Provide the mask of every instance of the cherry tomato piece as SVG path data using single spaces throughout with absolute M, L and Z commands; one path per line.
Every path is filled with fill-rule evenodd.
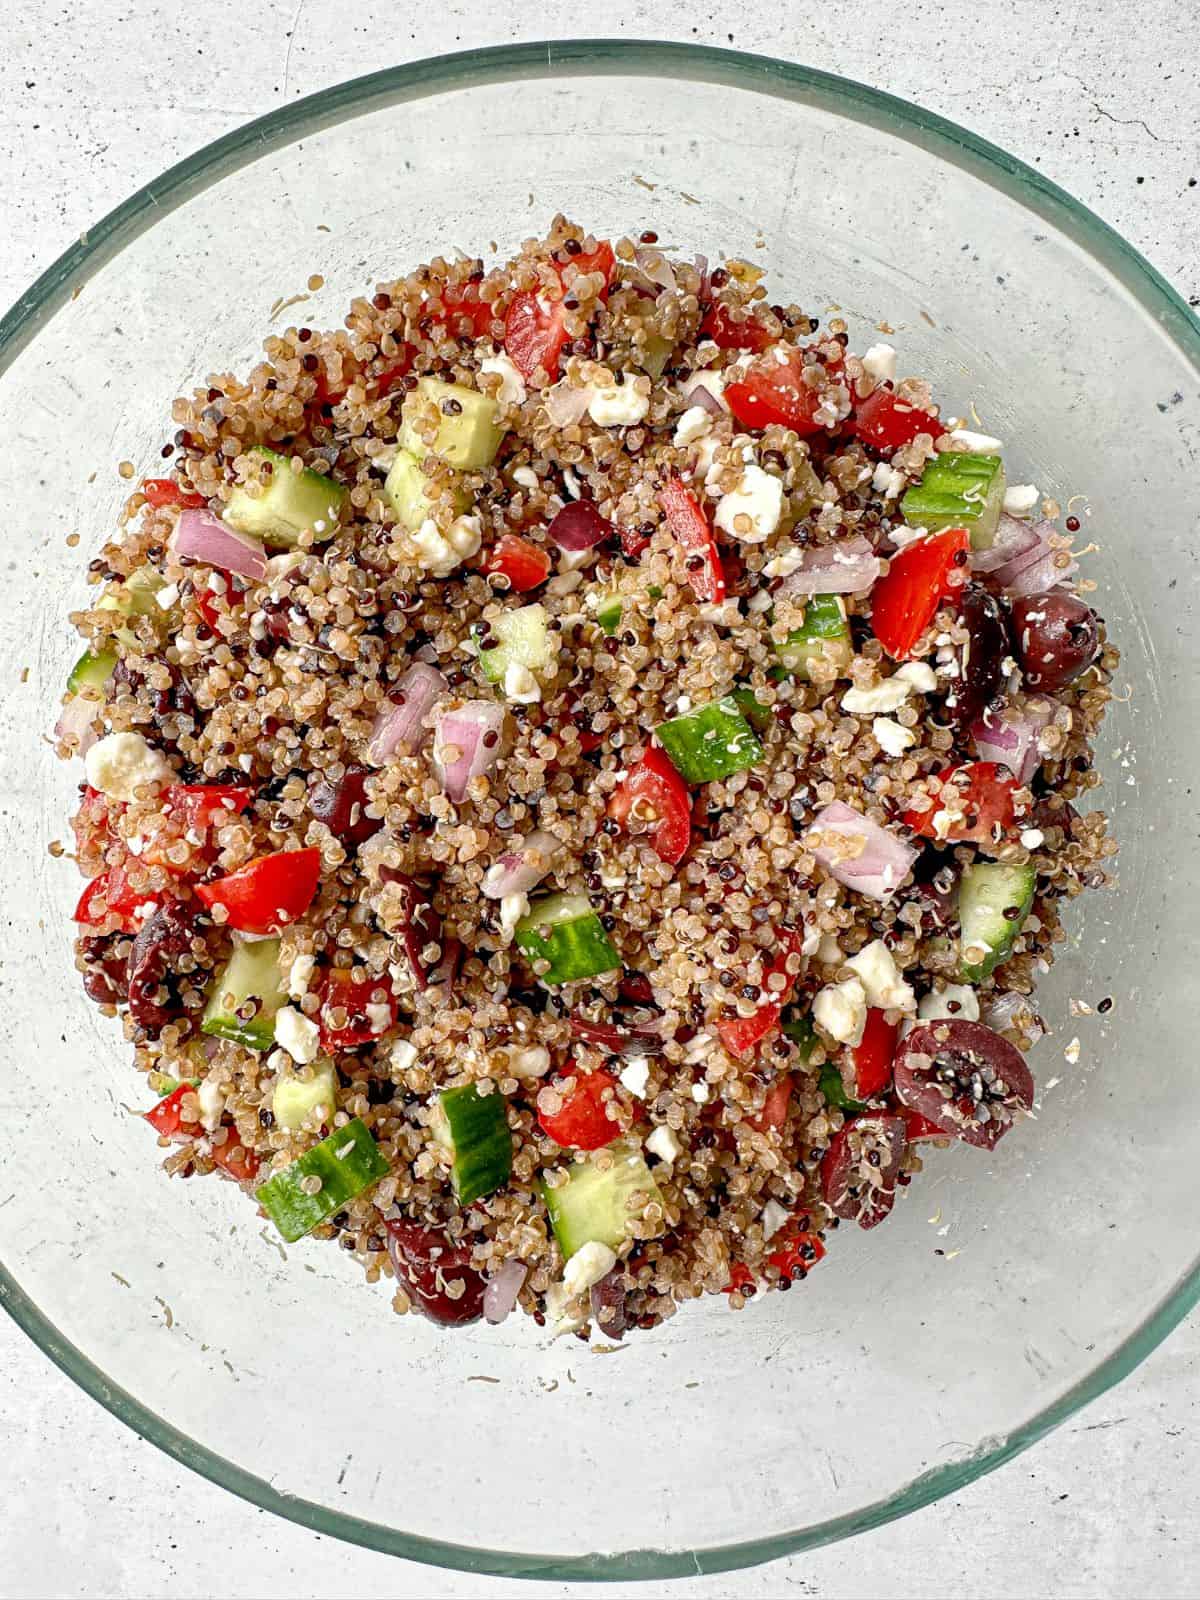
M 891 1082 L 893 1058 L 899 1034 L 899 1024 L 887 1022 L 885 1010 L 873 1007 L 869 1011 L 860 1044 L 848 1048 L 841 1067 L 843 1082 L 849 1097 L 859 1101 L 867 1101 L 881 1093 Z
M 640 824 L 649 824 L 648 837 L 651 847 L 661 860 L 675 866 L 686 854 L 691 838 L 691 798 L 687 785 L 665 753 L 659 747 L 650 747 L 634 767 L 628 770 L 609 800 L 608 815 L 625 828 L 631 818 Z
M 705 312 L 700 328 L 701 338 L 711 340 L 723 349 L 748 349 L 760 354 L 777 341 L 777 336 L 762 324 L 750 310 L 743 318 L 735 318 L 729 309 L 715 301 Z
M 604 1147 L 619 1136 L 621 1129 L 609 1114 L 607 1102 L 602 1098 L 607 1091 L 616 1090 L 617 1080 L 603 1068 L 586 1074 L 573 1065 L 556 1075 L 554 1086 L 565 1094 L 561 1109 L 553 1113 L 538 1111 L 538 1121 L 544 1132 L 561 1147 L 588 1150 Z
M 158 893 L 133 888 L 129 883 L 127 870 L 122 864 L 104 871 L 86 885 L 72 914 L 74 922 L 92 927 L 110 923 L 121 931 L 133 933 L 137 931 L 145 921 L 157 909 L 161 897 Z M 101 915 L 97 902 L 105 901 L 106 911 Z
M 902 400 L 891 390 L 880 387 L 864 400 L 858 401 L 854 415 L 855 431 L 860 439 L 880 452 L 892 452 L 909 443 L 921 433 L 931 434 L 935 440 L 946 432 L 936 417 Z
M 872 593 L 871 627 L 887 653 L 897 660 L 909 657 L 935 616 L 942 601 L 965 583 L 969 537 L 964 529 L 948 529 L 909 544 L 891 558 L 888 572 L 875 583 Z
M 322 1048 L 334 1052 L 351 1050 L 380 1038 L 396 1024 L 397 1004 L 389 982 L 382 979 L 355 980 L 348 969 L 334 968 L 327 972 L 319 989 L 320 1003 L 318 1018 Z M 333 1013 L 345 1013 L 341 1021 L 332 1021 Z
M 488 575 L 500 575 L 508 580 L 508 587 L 512 592 L 523 593 L 535 589 L 547 580 L 551 567 L 551 559 L 545 549 L 518 535 L 504 533 L 483 555 L 480 566 L 482 572 Z
M 771 1240 L 774 1246 L 766 1261 L 779 1271 L 780 1277 L 793 1281 L 803 1280 L 811 1270 L 826 1254 L 824 1243 L 818 1234 L 804 1230 L 790 1223 L 778 1237 L 778 1242 Z
M 791 1074 L 783 1074 L 769 1089 L 761 1111 L 747 1120 L 751 1127 L 762 1134 L 770 1130 L 781 1130 L 785 1124 L 790 1105 L 793 1084 Z
M 1013 797 L 1018 785 L 1007 769 L 994 762 L 972 762 L 947 769 L 930 782 L 931 792 L 935 783 L 939 786 L 928 809 L 912 809 L 904 815 L 903 821 L 921 836 L 950 843 L 974 843 L 985 849 L 995 849 L 1013 829 L 1015 812 Z M 946 822 L 944 813 L 953 820 Z
M 803 380 L 804 365 L 800 351 L 788 350 L 785 359 L 778 359 L 784 347 L 778 347 L 751 365 L 743 381 L 726 385 L 724 397 L 736 419 L 747 427 L 760 430 L 772 424 L 781 425 L 802 436 L 820 433 L 824 426 L 815 415 L 822 402 L 820 394 Z
M 186 490 L 173 479 L 160 478 L 143 480 L 140 491 L 151 506 L 157 508 L 167 507 L 198 508 L 206 504 L 204 497 L 192 491 Z
M 227 911 L 225 925 L 238 931 L 262 934 L 277 933 L 304 913 L 315 896 L 321 873 L 321 851 L 315 847 L 262 855 L 231 874 L 196 887 L 196 894 L 210 910 L 219 905 Z
M 244 811 L 252 804 L 255 794 L 253 787 L 240 785 L 213 784 L 209 785 L 171 785 L 165 790 L 163 813 L 180 822 L 184 829 L 202 831 L 225 822 Z
M 720 554 L 706 515 L 693 495 L 678 476 L 669 477 L 659 493 L 659 502 L 669 527 L 687 553 L 686 566 L 690 585 L 697 599 L 707 603 L 717 604 L 726 600 L 727 590 Z

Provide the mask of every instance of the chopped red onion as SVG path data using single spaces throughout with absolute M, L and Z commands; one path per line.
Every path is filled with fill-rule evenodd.
M 783 579 L 778 592 L 782 595 L 802 595 L 863 593 L 869 590 L 880 574 L 881 563 L 866 538 L 860 534 L 816 548 L 803 551 L 800 567 Z
M 1052 521 L 1042 520 L 1032 525 L 1031 532 L 1036 536 L 1036 543 L 991 572 L 992 580 L 1013 599 L 1045 592 L 1066 581 L 1078 570 L 1077 562 L 1071 561 L 1066 567 L 1058 566 L 1055 559 L 1057 552 L 1049 542 L 1049 536 L 1059 532 Z
M 473 778 L 490 770 L 498 758 L 505 709 L 495 702 L 467 702 L 457 709 L 443 714 L 437 721 L 433 754 L 434 768 L 447 796 L 457 804 L 465 799 L 469 783 Z
M 673 269 L 661 250 L 649 247 L 639 247 L 635 252 L 637 267 L 652 284 L 671 291 L 676 290 L 677 282 Z
M 716 417 L 723 415 L 723 405 L 707 384 L 699 380 L 700 375 L 694 375 L 692 379 L 685 383 L 681 390 L 681 397 L 687 408 L 698 407 Z
M 580 499 L 567 503 L 554 517 L 547 530 L 549 538 L 559 549 L 573 553 L 591 549 L 613 535 L 614 527 L 600 515 L 592 501 Z
M 1056 708 L 1052 700 L 1037 699 L 1027 701 L 1021 708 L 1003 707 L 990 707 L 971 726 L 970 731 L 979 759 L 1001 763 L 1009 769 L 1020 784 L 1027 784 L 1037 771 L 1042 759 L 1038 744 L 1039 735 L 1052 719 Z
M 994 572 L 1042 545 L 1034 525 L 1004 513 L 1000 516 L 994 541 L 990 548 L 970 551 L 970 565 L 973 571 L 985 573 Z
M 510 895 L 526 893 L 537 885 L 547 875 L 562 847 L 555 836 L 543 830 L 534 830 L 520 848 L 505 852 L 485 874 L 482 885 L 482 894 L 489 899 L 500 900 Z
M 886 900 L 906 877 L 917 857 L 919 851 L 870 819 L 840 801 L 828 803 L 817 813 L 807 833 L 807 842 L 817 860 L 842 884 L 871 898 Z M 819 835 L 835 835 L 837 840 L 826 839 L 817 845 L 812 842 Z M 838 841 L 843 840 L 849 848 L 844 849 Z
M 398 749 L 417 750 L 427 736 L 426 719 L 435 702 L 450 689 L 447 680 L 437 669 L 422 661 L 417 661 L 404 673 L 393 688 L 389 702 L 376 718 L 367 747 L 367 758 L 377 765 L 383 765 Z
M 190 558 L 217 569 L 261 581 L 267 576 L 267 558 L 263 544 L 259 540 L 234 530 L 207 508 L 185 508 L 180 513 L 168 545 L 176 556 Z
M 95 725 L 103 706 L 103 700 L 77 692 L 65 705 L 55 726 L 54 735 L 57 740 L 65 744 L 73 744 L 73 753 L 82 758 L 97 741 L 98 735 Z
M 576 387 L 564 379 L 544 392 L 544 404 L 550 422 L 557 427 L 567 427 L 579 422 L 586 413 L 595 392 L 591 386 Z
M 494 1325 L 500 1325 L 515 1307 L 527 1275 L 527 1266 L 516 1259 L 509 1259 L 503 1263 L 496 1273 L 487 1281 L 483 1297 L 483 1315 L 487 1322 Z

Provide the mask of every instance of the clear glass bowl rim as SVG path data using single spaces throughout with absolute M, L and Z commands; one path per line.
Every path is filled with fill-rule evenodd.
M 50 318 L 98 268 L 193 195 L 275 148 L 373 110 L 450 91 L 523 78 L 607 74 L 691 79 L 821 107 L 906 140 L 967 171 L 1044 218 L 1120 281 L 1200 372 L 1200 320 L 1153 266 L 1117 232 L 1044 175 L 987 140 L 918 106 L 850 79 L 770 57 L 670 41 L 585 39 L 526 43 L 459 52 L 382 70 L 320 91 L 239 127 L 167 170 L 88 229 L 25 291 L 0 321 L 0 376 Z M 968 1459 L 932 1469 L 876 1504 L 795 1532 L 691 1552 L 644 1549 L 571 1558 L 472 1548 L 411 1534 L 282 1494 L 265 1481 L 194 1442 L 117 1386 L 50 1322 L 0 1262 L 0 1304 L 48 1357 L 90 1396 L 150 1443 L 223 1488 L 266 1510 L 318 1532 L 402 1558 L 459 1570 L 550 1581 L 643 1581 L 735 1570 L 833 1542 L 888 1522 L 958 1490 L 1020 1453 L 1134 1370 L 1200 1300 L 1200 1258 L 1170 1292 L 1088 1376 L 1014 1432 Z

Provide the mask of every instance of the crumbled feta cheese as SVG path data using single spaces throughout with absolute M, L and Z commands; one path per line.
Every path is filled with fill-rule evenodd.
M 900 973 L 891 952 L 882 939 L 874 939 L 845 964 L 857 974 L 869 1007 L 910 1011 L 915 1008 L 915 997 L 913 989 Z
M 702 480 L 706 491 L 716 493 L 714 479 L 717 472 L 715 456 L 723 441 L 716 435 L 710 433 L 699 440 L 696 446 L 696 464 L 693 476 Z
M 541 702 L 541 688 L 537 680 L 529 668 L 518 662 L 509 662 L 504 677 L 504 689 L 506 697 L 520 704 L 527 704 Z
M 760 543 L 773 534 L 779 525 L 783 506 L 783 486 L 781 480 L 752 463 L 745 465 L 738 488 L 722 496 L 714 514 L 715 525 L 741 542 Z
M 253 756 L 248 752 L 244 752 L 238 756 L 238 765 L 244 773 L 249 774 L 253 769 Z
M 561 1286 L 571 1298 L 583 1295 L 596 1283 L 606 1276 L 616 1264 L 616 1253 L 607 1245 L 598 1241 L 589 1241 L 576 1250 L 566 1262 Z
M 769 577 L 786 577 L 803 565 L 804 551 L 793 545 L 789 545 L 786 549 L 766 563 L 763 573 Z
M 812 1014 L 815 1022 L 840 1043 L 855 1045 L 861 1043 L 868 1009 L 864 988 L 857 976 L 836 984 L 824 986 L 817 994 L 812 1005 Z
M 137 799 L 136 790 L 144 785 L 166 782 L 173 777 L 173 770 L 161 753 L 150 745 L 142 735 L 131 732 L 110 733 L 96 742 L 87 753 L 85 760 L 87 782 L 94 788 L 112 798 L 127 802 Z
M 1044 841 L 1044 835 L 1041 829 L 1035 828 L 1030 828 L 1022 831 L 1020 835 L 1020 842 L 1023 847 L 1029 850 L 1034 850 L 1040 847 Z
M 497 396 L 502 405 L 523 405 L 527 396 L 526 388 L 522 375 L 508 356 L 504 352 L 492 357 L 485 358 L 481 363 L 480 369 L 483 374 L 498 374 L 502 381 Z
M 545 1292 L 544 1303 L 547 1330 L 551 1338 L 578 1331 L 589 1320 L 590 1305 L 578 1297 L 570 1295 L 562 1283 L 552 1283 Z
M 158 590 L 154 595 L 155 603 L 164 611 L 168 611 L 175 605 L 179 598 L 179 590 L 176 584 L 170 583 Z
M 619 1075 L 619 1082 L 635 1097 L 645 1099 L 649 1078 L 649 1061 L 643 1057 L 631 1057 L 626 1062 Z
M 980 1017 L 980 1009 L 975 989 L 968 985 L 948 984 L 941 992 L 932 991 L 921 998 L 917 1010 L 917 1017 L 922 1020 L 938 1020 L 952 1017 L 977 1022 Z
M 676 447 L 684 447 L 700 439 L 711 430 L 713 419 L 704 407 L 696 405 L 686 410 L 678 420 L 673 441 Z
M 862 363 L 866 372 L 880 383 L 887 382 L 894 382 L 896 374 L 896 350 L 884 342 L 869 347 L 862 358 Z
M 319 1026 L 294 1007 L 285 1006 L 278 1011 L 275 1018 L 274 1035 L 276 1041 L 299 1064 L 310 1063 L 317 1057 L 319 1045 Z
M 989 454 L 999 452 L 1004 448 L 1001 440 L 988 435 L 957 427 L 950 432 L 949 438 L 963 446 L 967 453 Z
M 535 471 L 527 465 L 521 465 L 514 469 L 512 475 L 514 482 L 521 487 L 535 492 L 539 487 L 539 480 Z
M 692 1084 L 690 1092 L 694 1102 L 702 1105 L 708 1102 L 710 1092 L 707 1083 L 703 1081 L 698 1081 Z
M 517 1077 L 542 1077 L 549 1070 L 551 1063 L 550 1053 L 546 1047 L 539 1045 L 530 1046 L 513 1046 L 508 1048 L 508 1063 L 510 1071 Z
M 561 551 L 559 557 L 559 565 L 561 570 L 565 572 L 571 572 L 583 569 L 590 565 L 597 558 L 597 548 L 593 548 L 577 551 Z
M 403 1072 L 409 1070 L 416 1062 L 418 1058 L 418 1052 L 409 1039 L 398 1039 L 393 1044 L 390 1053 L 390 1064 L 393 1069 Z
M 631 382 L 595 389 L 587 409 L 593 421 L 599 426 L 606 427 L 630 425 L 642 421 L 649 411 L 649 395 L 644 393 Z
M 700 371 L 692 374 L 686 385 L 688 392 L 693 394 L 697 386 L 703 387 L 720 405 L 725 412 L 730 409 L 724 397 L 726 377 L 723 373 L 715 371 Z
M 917 740 L 914 732 L 892 719 L 883 717 L 875 717 L 872 724 L 873 735 L 880 746 L 888 755 L 898 758 Z
M 747 611 L 751 614 L 757 614 L 765 612 L 771 609 L 773 604 L 773 596 L 768 588 L 764 587 L 756 590 L 746 601 Z
M 501 930 L 507 935 L 511 935 L 517 923 L 529 913 L 530 907 L 528 897 L 525 893 L 514 893 L 501 898 L 499 906 Z
M 287 987 L 290 998 L 301 1000 L 307 992 L 315 967 L 315 958 L 311 955 L 302 954 L 293 961 L 289 970 L 287 981 Z
M 213 1132 L 220 1124 L 224 1106 L 224 1096 L 221 1086 L 207 1077 L 199 1086 L 196 1092 L 201 1109 L 201 1123 L 207 1132 Z
M 764 1240 L 769 1241 L 789 1221 L 789 1213 L 779 1202 L 772 1198 L 768 1200 L 762 1211 L 760 1220 L 762 1227 Z
M 392 1009 L 386 1002 L 368 1002 L 364 1008 L 366 1019 L 373 1033 L 378 1036 L 386 1032 L 392 1023 Z
M 739 619 L 739 606 L 736 598 L 731 597 L 723 602 L 710 604 L 700 607 L 698 613 L 700 619 L 716 626 L 734 627 Z
M 875 467 L 872 482 L 873 490 L 885 498 L 893 498 L 899 495 L 904 487 L 906 479 L 904 472 L 885 461 L 880 461 Z M 895 535 L 895 530 L 892 535 L 894 543 Z
M 1029 484 L 1025 485 L 1011 485 L 1006 490 L 1003 501 L 1003 510 L 1009 515 L 1016 517 L 1027 517 L 1036 506 L 1040 497 L 1040 492 L 1036 485 Z
M 683 715 L 690 711 L 693 703 L 690 696 L 684 694 L 680 694 L 676 702 L 674 710 L 675 715 Z
M 446 578 L 460 565 L 478 552 L 482 542 L 480 518 L 473 514 L 465 514 L 456 518 L 444 535 L 432 519 L 426 519 L 416 533 L 411 536 L 411 543 L 417 553 L 418 563 L 434 577 Z
M 558 596 L 565 596 L 574 592 L 583 584 L 583 574 L 578 571 L 566 571 L 558 574 L 547 582 L 545 587 L 546 593 Z
M 1078 1037 L 1073 1037 L 1064 1050 L 1064 1057 L 1069 1064 L 1073 1065 L 1077 1064 L 1080 1058 L 1081 1050 L 1081 1043 Z
M 830 932 L 820 933 L 817 949 L 817 960 L 822 964 L 840 966 L 842 961 L 842 952 L 840 944 L 836 935 Z
M 682 1147 L 674 1131 L 665 1123 L 656 1126 L 645 1140 L 645 1148 L 668 1164 L 673 1163 L 682 1152 Z
M 917 693 L 930 693 L 937 688 L 937 676 L 925 661 L 909 661 L 900 666 L 893 676 L 908 682 Z
M 913 689 L 912 683 L 898 672 L 867 689 L 851 688 L 842 696 L 841 705 L 843 710 L 856 714 L 887 714 L 893 712 L 905 703 Z

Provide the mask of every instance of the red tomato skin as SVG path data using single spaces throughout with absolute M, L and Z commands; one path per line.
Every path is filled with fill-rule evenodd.
M 161 1137 L 173 1138 L 198 1125 L 184 1122 L 181 1106 L 185 1095 L 195 1094 L 195 1089 L 190 1083 L 183 1083 L 142 1115 Z
M 971 762 L 948 768 L 937 776 L 943 788 L 927 810 L 913 809 L 904 815 L 903 821 L 919 835 L 932 839 L 942 838 L 948 843 L 974 843 L 980 846 L 995 848 L 1012 828 L 1015 820 L 1014 794 L 1018 786 L 1016 779 L 996 762 Z M 942 792 L 952 783 L 964 813 L 976 815 L 974 824 L 967 823 L 966 816 L 940 836 L 934 826 L 934 818 L 943 807 Z M 997 839 L 993 829 L 997 823 L 1001 829 L 1001 839 Z
M 777 337 L 751 315 L 743 321 L 735 321 L 727 308 L 718 302 L 714 302 L 705 313 L 700 326 L 700 337 L 711 340 L 723 349 L 749 349 L 760 354 L 777 341 Z
M 324 1050 L 336 1052 L 352 1050 L 383 1036 L 395 1024 L 397 1012 L 396 1001 L 389 984 L 382 979 L 355 981 L 346 969 L 332 969 L 326 974 L 320 989 L 320 1006 L 318 1014 L 321 1043 Z M 389 1017 L 382 1027 L 372 1023 L 366 1009 L 367 1005 L 386 1004 Z M 336 1029 L 326 1021 L 326 1010 L 340 1006 L 348 1012 L 347 1022 Z M 380 990 L 386 991 L 381 999 L 377 997 Z
M 485 553 L 481 562 L 481 571 L 488 575 L 499 574 L 507 578 L 512 592 L 525 593 L 535 589 L 545 582 L 549 575 L 551 566 L 550 556 L 544 549 L 518 535 L 505 533 Z
M 867 1101 L 881 1093 L 890 1085 L 892 1074 L 891 1066 L 899 1034 L 899 1023 L 887 1023 L 885 1011 L 872 1007 L 868 1012 L 861 1043 L 849 1049 L 847 1067 L 843 1067 L 842 1074 L 847 1092 L 854 1100 Z
M 453 290 L 447 290 L 442 293 L 443 312 L 437 320 L 449 323 L 464 318 L 468 321 L 472 336 L 476 338 L 489 334 L 497 313 L 493 305 L 480 299 L 477 290 L 473 297 L 469 296 L 466 285 Z
M 112 922 L 118 931 L 134 933 L 159 904 L 160 896 L 153 892 L 134 890 L 128 886 L 125 867 L 120 864 L 101 873 L 87 884 L 81 894 L 73 914 L 73 921 L 84 926 L 98 926 Z M 94 913 L 94 902 L 103 896 L 108 909 L 102 919 Z
M 601 1096 L 608 1089 L 616 1090 L 617 1080 L 603 1068 L 584 1075 L 572 1064 L 555 1077 L 574 1084 L 574 1089 L 558 1112 L 550 1114 L 538 1110 L 538 1121 L 544 1132 L 563 1148 L 590 1150 L 605 1147 L 620 1135 L 620 1127 L 610 1116 Z
M 784 1074 L 769 1089 L 762 1110 L 756 1115 L 748 1120 L 750 1126 L 759 1132 L 764 1133 L 772 1129 L 779 1130 L 785 1125 L 790 1104 L 792 1089 L 792 1078 L 790 1074 Z
M 854 429 L 858 437 L 873 448 L 884 453 L 890 453 L 909 443 L 921 433 L 931 434 L 936 441 L 946 432 L 940 421 L 929 413 L 909 405 L 888 389 L 880 387 L 864 400 L 858 402 L 854 415 Z
M 737 1292 L 747 1296 L 752 1295 L 756 1292 L 756 1285 L 754 1277 L 749 1268 L 743 1262 L 732 1262 L 730 1268 L 730 1279 L 721 1292 L 728 1294 Z
M 565 324 L 565 309 L 561 300 L 544 304 L 537 294 L 526 291 L 516 295 L 511 302 L 505 323 L 504 349 L 524 378 L 529 382 L 540 366 L 552 380 L 558 375 L 561 353 L 568 340 Z M 577 275 L 603 272 L 606 282 L 599 298 L 606 299 L 615 265 L 615 256 L 610 244 L 603 240 L 595 249 L 551 264 L 566 289 L 566 267 L 573 265 Z
M 821 402 L 819 394 L 803 381 L 803 362 L 799 351 L 787 351 L 787 359 L 781 362 L 774 351 L 752 364 L 742 382 L 726 385 L 725 398 L 735 418 L 749 428 L 762 429 L 773 423 L 786 427 L 802 436 L 823 432 L 824 425 L 814 419 Z
M 753 1055 L 763 1040 L 775 1032 L 779 1026 L 783 1006 L 787 1003 L 795 978 L 787 969 L 788 955 L 800 951 L 804 936 L 786 928 L 780 931 L 777 952 L 764 970 L 764 989 L 776 998 L 761 1002 L 750 1017 L 723 1018 L 717 1022 L 716 1029 L 726 1050 L 739 1059 L 746 1059 Z M 781 990 L 767 989 L 766 979 L 772 976 L 784 976 L 787 986 Z
M 165 792 L 164 812 L 178 818 L 188 829 L 206 829 L 240 814 L 252 804 L 256 792 L 251 786 L 221 784 L 207 785 L 179 785 L 170 785 Z
M 623 826 L 638 801 L 657 821 L 649 836 L 651 847 L 663 861 L 676 866 L 686 853 L 691 841 L 691 797 L 686 784 L 664 752 L 657 747 L 650 747 L 636 765 L 628 771 L 609 801 L 608 814 Z
M 778 1270 L 781 1277 L 793 1281 L 802 1280 L 825 1255 L 825 1246 L 819 1235 L 813 1232 L 800 1230 L 789 1224 L 780 1237 L 779 1243 L 767 1257 L 767 1262 Z
M 950 1139 L 952 1136 L 939 1126 L 912 1109 L 905 1107 L 898 1107 L 898 1114 L 902 1116 L 905 1123 L 907 1142 L 912 1143 L 932 1139 Z
M 260 1160 L 256 1152 L 245 1147 L 241 1142 L 235 1126 L 225 1125 L 226 1139 L 223 1144 L 211 1146 L 210 1155 L 217 1168 L 226 1176 L 240 1183 L 253 1181 L 259 1172 Z
M 688 579 L 696 598 L 706 603 L 719 604 L 727 598 L 727 588 L 720 554 L 708 520 L 695 497 L 678 476 L 668 478 L 659 494 L 659 502 L 669 527 L 689 556 Z M 690 560 L 700 557 L 700 564 L 693 571 Z
M 184 489 L 172 479 L 144 479 L 140 491 L 151 506 L 157 508 L 167 507 L 198 508 L 206 504 L 204 497 L 196 493 Z
M 966 530 L 953 528 L 931 535 L 905 547 L 890 560 L 889 571 L 873 585 L 871 627 L 886 652 L 895 659 L 907 659 L 932 621 L 942 601 L 966 581 L 969 540 Z
M 321 872 L 321 851 L 314 847 L 260 856 L 235 872 L 206 884 L 197 884 L 196 893 L 206 907 L 224 906 L 228 913 L 225 925 L 238 931 L 263 934 L 276 933 L 303 914 L 315 896 Z

